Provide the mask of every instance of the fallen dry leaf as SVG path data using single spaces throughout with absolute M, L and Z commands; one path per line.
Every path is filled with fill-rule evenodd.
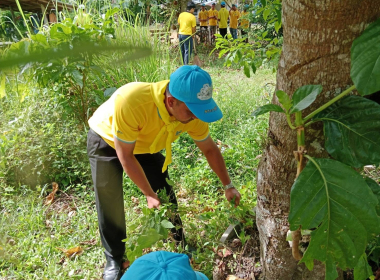
M 218 254 L 218 256 L 223 258 L 232 255 L 232 252 L 226 248 L 224 248 L 220 246 L 217 248 L 213 248 L 213 251 Z
M 140 201 L 139 203 L 139 199 L 133 196 L 131 196 L 131 198 L 132 202 L 136 205 L 135 206 L 139 205 Z
M 207 207 L 204 207 L 202 211 L 201 212 L 201 213 L 208 212 L 214 212 L 215 210 L 215 209 L 209 206 L 205 206 Z
M 44 205 L 48 205 L 52 203 L 54 200 L 55 193 L 58 191 L 58 184 L 55 182 L 52 183 L 53 188 L 52 192 L 47 196 L 45 200 Z
M 64 256 L 59 260 L 61 261 L 57 262 L 57 264 L 62 265 L 63 265 L 65 261 L 65 257 Z
M 65 253 L 66 257 L 71 258 L 75 256 L 79 255 L 83 253 L 83 249 L 79 246 L 78 247 L 74 247 L 69 249 L 57 248 L 59 250 Z
M 88 241 L 84 241 L 79 243 L 81 245 L 90 245 L 92 246 L 97 244 L 97 240 L 95 239 L 96 238 L 92 239 Z
M 237 239 L 234 239 L 231 243 L 231 247 L 235 248 L 241 246 L 242 246 L 242 244 L 241 240 L 236 238 Z

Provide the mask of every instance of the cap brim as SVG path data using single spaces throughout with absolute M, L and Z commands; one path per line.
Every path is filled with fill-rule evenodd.
M 202 273 L 198 271 L 195 271 L 196 277 L 197 275 L 197 280 L 209 280 L 206 275 L 205 275 Z
M 221 119 L 223 115 L 220 109 L 214 100 L 211 97 L 210 102 L 201 104 L 197 103 L 185 103 L 189 109 L 196 117 L 202 121 L 209 123 L 214 122 Z

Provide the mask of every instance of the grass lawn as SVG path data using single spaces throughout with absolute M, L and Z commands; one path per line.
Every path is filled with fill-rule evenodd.
M 246 78 L 241 70 L 223 68 L 217 64 L 212 67 L 208 57 L 201 57 L 206 63 L 204 69 L 210 72 L 214 85 L 214 96 L 225 115 L 221 121 L 211 124 L 211 135 L 218 144 L 224 156 L 231 177 L 242 194 L 241 208 L 233 209 L 226 201 L 217 178 L 209 168 L 205 159 L 200 153 L 187 135 L 183 135 L 173 146 L 173 162 L 169 168 L 171 179 L 174 183 L 188 243 L 196 247 L 198 251 L 194 259 L 194 267 L 202 271 L 211 279 L 215 255 L 214 248 L 218 246 L 221 235 L 231 222 L 237 221 L 244 222 L 248 227 L 252 227 L 253 210 L 256 200 L 255 176 L 262 148 L 265 143 L 268 115 L 254 120 L 249 114 L 258 106 L 269 102 L 276 76 L 270 69 L 260 69 L 252 78 Z M 44 199 L 51 190 L 51 186 L 31 190 L 27 187 L 22 187 L 16 192 L 10 187 L 5 187 L 0 199 L 0 279 L 100 279 L 105 262 L 98 232 L 94 197 L 91 185 L 72 185 L 63 192 L 58 192 L 53 203 L 45 207 Z M 142 221 L 142 209 L 146 204 L 145 200 L 138 189 L 126 177 L 125 182 L 125 208 L 127 221 Z M 177 251 L 173 244 L 160 241 L 150 250 L 163 249 Z M 80 246 L 82 251 L 68 258 L 63 251 Z M 128 228 L 128 237 L 138 236 L 138 229 Z M 243 231 L 240 237 L 243 244 L 247 241 Z

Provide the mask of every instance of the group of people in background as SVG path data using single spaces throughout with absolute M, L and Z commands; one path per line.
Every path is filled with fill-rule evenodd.
M 238 27 L 240 22 L 240 29 L 241 27 L 242 36 L 245 36 L 245 42 L 248 42 L 247 34 L 247 30 L 249 27 L 249 20 L 247 16 L 249 5 L 244 5 L 243 11 L 240 13 L 235 4 L 233 4 L 229 12 L 226 8 L 226 3 L 221 1 L 221 8 L 218 12 L 215 8 L 216 4 L 212 3 L 211 9 L 207 11 L 204 3 L 202 4 L 202 8 L 198 15 L 201 33 L 206 32 L 208 39 L 208 31 L 211 38 L 215 38 L 218 26 L 221 37 L 227 37 L 228 22 L 229 20 L 229 27 L 232 38 L 237 40 L 238 34 Z M 187 6 L 187 11 L 180 14 L 178 19 L 179 29 L 178 36 L 180 45 L 183 64 L 187 65 L 194 47 L 194 42 L 193 37 L 196 33 L 196 17 L 193 15 L 196 7 L 194 3 L 190 2 Z
M 210 10 L 206 10 L 206 6 L 203 2 L 202 8 L 198 15 L 198 17 L 200 24 L 200 29 L 208 30 L 210 33 L 210 37 L 213 38 L 217 30 L 217 26 L 219 27 L 219 31 L 221 36 L 225 37 L 227 35 L 228 23 L 229 19 L 229 27 L 231 35 L 233 39 L 237 39 L 238 35 L 238 29 L 239 23 L 242 30 L 242 36 L 248 35 L 246 29 L 250 28 L 249 27 L 249 21 L 247 17 L 248 11 L 249 5 L 245 4 L 242 12 L 238 11 L 236 4 L 232 4 L 231 10 L 230 8 L 229 12 L 226 8 L 226 4 L 223 0 L 221 3 L 221 8 L 218 12 L 215 8 L 216 4 L 213 3 Z

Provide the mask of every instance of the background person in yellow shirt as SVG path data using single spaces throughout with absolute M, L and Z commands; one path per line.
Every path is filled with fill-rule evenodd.
M 183 64 L 187 65 L 189 62 L 193 48 L 193 36 L 196 31 L 196 19 L 194 15 L 193 15 L 196 5 L 190 1 L 187 7 L 187 11 L 180 14 L 178 19 L 179 29 L 179 40 Z
M 219 18 L 218 17 L 219 25 L 219 31 L 223 38 L 224 37 L 227 35 L 227 22 L 229 17 L 229 13 L 225 7 L 226 3 L 224 1 L 220 3 L 222 8 L 221 8 L 218 14 Z
M 209 21 L 210 37 L 212 42 L 215 42 L 215 36 L 214 36 L 217 30 L 218 12 L 219 11 L 215 10 L 215 3 L 212 3 L 211 9 L 208 12 Z
M 234 197 L 236 206 L 240 201 L 240 194 L 233 186 L 220 150 L 210 136 L 208 123 L 216 121 L 222 118 L 223 114 L 212 97 L 213 90 L 211 77 L 208 73 L 197 66 L 182 66 L 172 73 L 169 80 L 153 83 L 133 82 L 120 88 L 104 103 L 97 109 L 89 121 L 90 128 L 87 140 L 87 153 L 89 158 L 94 186 L 99 229 L 102 244 L 105 249 L 105 254 L 107 262 L 103 273 L 104 280 L 119 280 L 122 273 L 123 256 L 125 252 L 125 243 L 121 241 L 126 238 L 126 227 L 124 211 L 123 190 L 123 170 L 142 192 L 146 197 L 148 208 L 157 208 L 161 203 L 157 195 L 157 190 L 166 190 L 171 203 L 177 205 L 175 193 L 172 188 L 167 182 L 169 178 L 167 167 L 171 162 L 171 143 L 180 137 L 181 133 L 187 132 L 201 151 L 205 156 L 211 168 L 219 178 L 224 187 L 226 199 L 230 202 Z M 173 236 L 176 241 L 185 243 L 180 218 L 177 214 L 171 221 L 176 227 L 172 229 Z M 159 152 L 166 149 L 166 157 Z
M 248 11 L 249 5 L 247 4 L 245 4 L 243 10 L 241 14 L 240 23 L 240 25 L 242 37 L 242 38 L 246 37 L 245 38 L 244 42 L 248 43 L 248 31 L 250 27 L 250 22 L 248 17 L 249 15 Z
M 209 41 L 208 40 L 208 12 L 205 8 L 205 4 L 203 3 L 202 2 L 202 7 L 200 12 L 198 13 L 198 17 L 200 24 L 201 38 L 201 42 Z
M 230 18 L 230 22 L 229 24 L 230 28 L 230 32 L 233 38 L 233 39 L 237 39 L 237 32 L 238 20 L 240 17 L 240 13 L 237 9 L 235 4 L 232 4 L 232 7 L 229 13 Z

